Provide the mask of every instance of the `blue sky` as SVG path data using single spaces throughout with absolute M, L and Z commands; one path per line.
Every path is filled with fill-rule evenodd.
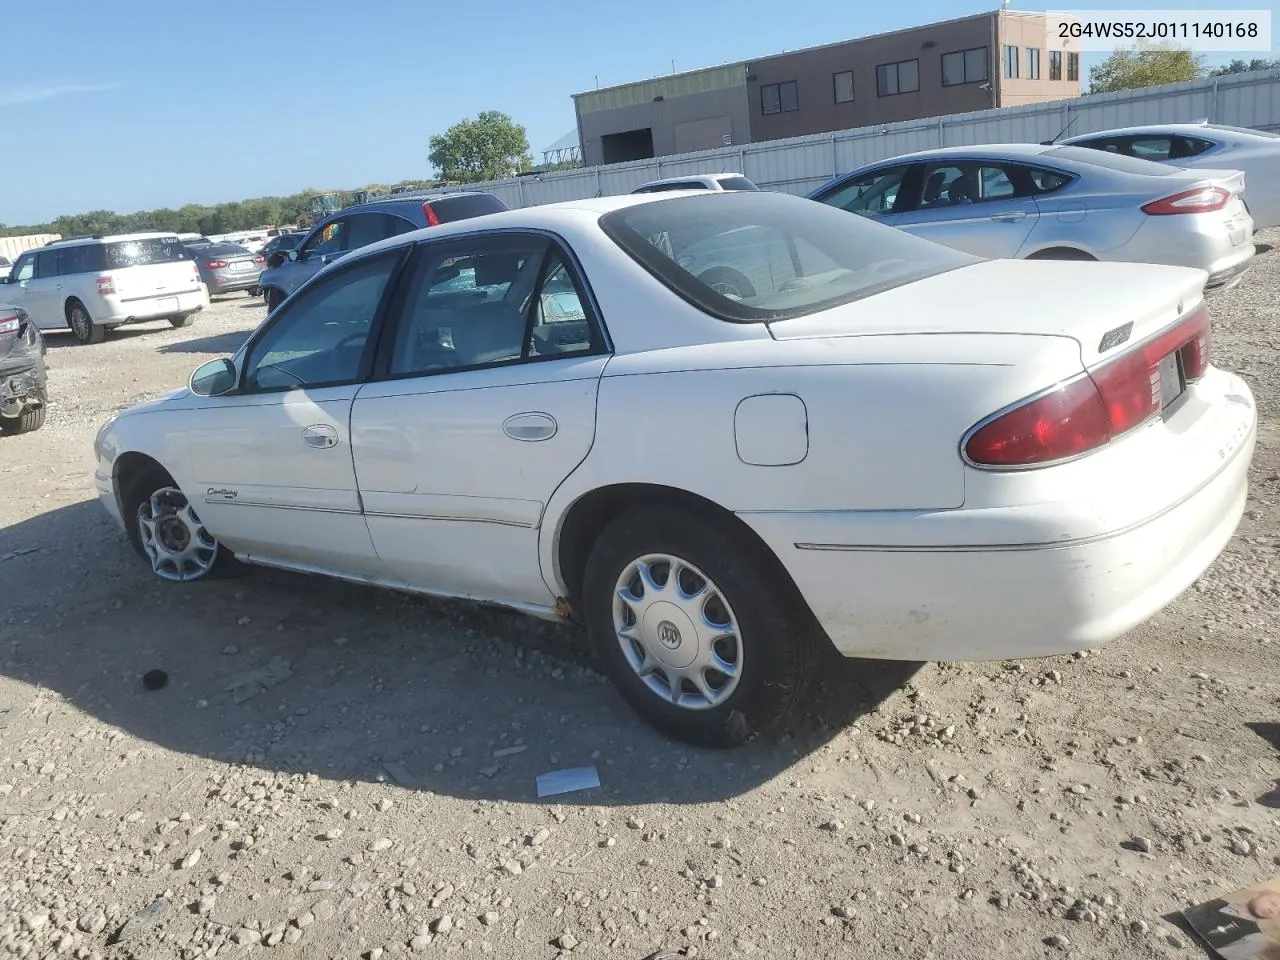
M 498 108 L 526 126 L 534 154 L 575 127 L 571 93 L 671 72 L 762 55 L 991 10 L 999 1 L 905 0 L 895 3 L 837 3 L 832 0 L 648 0 L 642 3 L 497 0 L 460 6 L 456 17 L 420 0 L 249 0 L 243 3 L 139 0 L 101 5 L 84 0 L 47 0 L 8 7 L 0 43 L 4 67 L 0 74 L 0 222 L 19 225 L 92 209 L 133 210 L 291 193 L 310 187 L 340 188 L 429 176 L 427 137 L 478 111 Z M 1217 4 L 1097 0 L 1090 6 L 1206 8 Z M 1055 9 L 1086 6 L 1079 1 L 1047 5 Z M 1046 5 L 1013 4 L 1015 9 L 1046 9 Z

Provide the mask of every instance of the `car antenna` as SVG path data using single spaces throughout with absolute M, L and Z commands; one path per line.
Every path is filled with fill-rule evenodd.
M 1041 145 L 1048 146 L 1052 146 L 1068 132 L 1070 128 L 1079 117 L 1079 114 L 1075 114 L 1068 122 L 1060 132 L 1055 137 L 1050 140 L 1041 142 Z

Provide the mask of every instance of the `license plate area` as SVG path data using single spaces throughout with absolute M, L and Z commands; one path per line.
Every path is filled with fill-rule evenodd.
M 1184 396 L 1186 388 L 1186 381 L 1179 350 L 1167 355 L 1161 360 L 1156 368 L 1159 380 L 1160 402 L 1162 416 L 1168 416 Z

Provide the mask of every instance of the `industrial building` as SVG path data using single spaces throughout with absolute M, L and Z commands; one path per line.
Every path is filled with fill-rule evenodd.
M 582 163 L 590 166 L 964 112 L 1077 97 L 1081 92 L 1079 53 L 1063 50 L 1051 35 L 1055 19 L 1045 14 L 1002 9 L 969 17 L 594 90 L 574 95 Z

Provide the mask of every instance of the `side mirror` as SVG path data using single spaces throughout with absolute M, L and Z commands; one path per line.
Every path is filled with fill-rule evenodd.
M 299 258 L 299 253 L 296 248 L 288 251 L 286 255 L 287 259 L 291 262 L 296 262 Z
M 201 365 L 192 374 L 189 381 L 188 388 L 193 395 L 203 397 L 220 396 L 233 390 L 237 384 L 238 374 L 234 364 L 229 358 L 218 358 Z

